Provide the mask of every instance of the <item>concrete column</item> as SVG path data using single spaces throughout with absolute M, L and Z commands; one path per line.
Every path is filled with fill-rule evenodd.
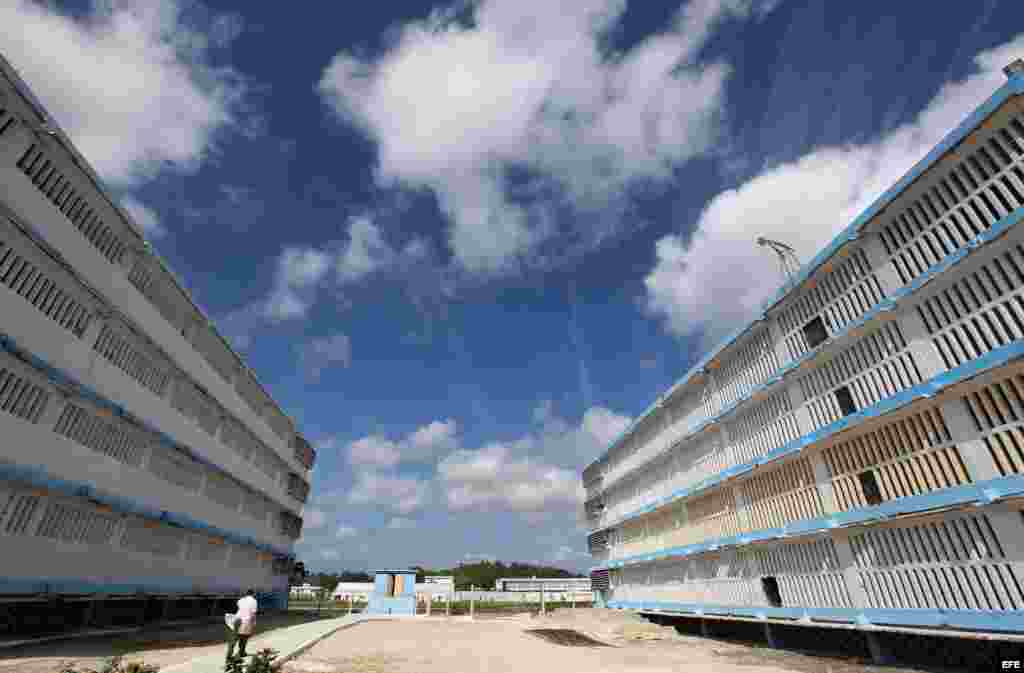
M 890 258 L 886 252 L 879 233 L 875 231 L 864 235 L 860 246 L 866 254 L 870 265 L 882 289 L 884 295 L 889 296 L 903 285 Z
M 80 340 L 91 347 L 96 343 L 100 333 L 105 325 L 108 318 L 106 309 L 95 312 Z
M 52 430 L 59 419 L 71 397 L 70 393 L 66 393 L 58 387 L 55 394 L 50 397 L 43 412 L 38 420 L 37 425 Z
M 815 485 L 819 495 L 824 513 L 829 514 L 838 512 L 839 510 L 835 500 L 833 486 L 831 480 L 831 475 L 823 456 L 821 450 L 814 450 L 808 454 L 807 458 L 811 462 L 814 472 Z
M 432 607 L 432 593 L 426 593 L 426 616 L 430 616 Z
M 946 371 L 947 367 L 940 353 L 932 341 L 923 321 L 915 309 L 901 312 L 896 319 L 898 325 L 907 343 L 907 349 L 911 352 L 924 380 L 926 381 Z
M 832 537 L 842 571 L 843 579 L 852 603 L 855 608 L 864 609 L 870 607 L 867 595 L 865 591 L 863 582 L 859 574 L 849 541 L 848 533 L 844 531 L 834 531 Z
M 868 631 L 865 634 L 874 665 L 888 665 L 894 663 L 894 658 L 883 633 Z
M 952 441 L 956 444 L 973 482 L 984 481 L 1002 476 L 993 460 L 985 443 L 979 436 L 979 432 L 964 400 L 959 396 L 942 402 L 940 411 L 950 433 Z
M 702 636 L 707 637 L 711 636 L 709 625 L 707 619 L 701 618 L 700 622 L 701 628 L 701 632 Z
M 769 647 L 774 648 L 778 648 L 778 641 L 773 630 L 773 626 L 768 623 L 764 623 L 764 630 L 767 642 Z
M 748 532 L 752 530 L 750 517 L 749 504 L 746 499 L 741 488 L 737 485 L 732 487 L 736 505 L 737 517 L 739 524 L 739 528 L 741 532 Z
M 776 318 L 767 319 L 769 332 L 773 347 L 780 363 L 784 365 L 793 360 L 785 343 L 785 335 Z
M 794 418 L 797 424 L 799 436 L 807 434 L 817 429 L 812 420 L 809 411 L 806 406 L 807 401 L 797 382 L 792 381 L 784 386 L 792 404 Z

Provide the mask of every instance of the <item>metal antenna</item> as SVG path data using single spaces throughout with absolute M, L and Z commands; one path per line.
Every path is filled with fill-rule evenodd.
M 763 237 L 757 237 L 756 242 L 759 246 L 771 248 L 776 254 L 778 258 L 783 277 L 784 283 L 792 282 L 795 277 L 800 271 L 801 265 L 794 249 L 788 245 L 781 242 Z

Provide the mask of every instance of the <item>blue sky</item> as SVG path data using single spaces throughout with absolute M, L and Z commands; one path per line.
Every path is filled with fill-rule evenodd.
M 918 3 L 704 0 L 686 2 L 491 0 L 475 3 L 317 3 L 314 11 L 292 3 L 167 0 L 55 3 L 0 1 L 0 46 L 222 330 L 244 353 L 267 387 L 320 450 L 298 555 L 316 570 L 409 564 L 440 566 L 481 558 L 555 563 L 574 570 L 588 567 L 578 472 L 718 337 L 735 326 L 780 282 L 774 260 L 752 243 L 759 234 L 788 241 L 805 261 L 1005 80 L 1000 68 L 1024 53 L 1024 4 L 1004 2 L 955 3 L 925 15 Z

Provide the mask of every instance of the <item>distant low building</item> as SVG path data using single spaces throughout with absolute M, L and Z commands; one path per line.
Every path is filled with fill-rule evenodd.
M 496 580 L 496 591 L 514 592 L 523 591 L 568 592 L 589 592 L 591 588 L 591 578 L 535 578 L 503 578 Z
M 341 582 L 336 587 L 332 595 L 333 600 L 341 601 L 366 602 L 373 591 L 374 587 L 374 582 Z
M 306 583 L 301 585 L 295 585 L 290 587 L 289 592 L 291 598 L 313 598 L 321 587 Z

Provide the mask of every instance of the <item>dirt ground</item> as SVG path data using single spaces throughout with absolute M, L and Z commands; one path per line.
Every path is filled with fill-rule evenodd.
M 9 649 L 0 649 L 0 673 L 56 673 L 65 663 L 98 671 L 109 657 L 123 654 L 125 662 L 140 661 L 163 668 L 186 662 L 193 658 L 219 652 L 226 652 L 225 628 L 222 619 L 212 623 L 111 636 L 92 637 L 83 639 L 56 641 Z M 260 649 L 261 635 L 274 629 L 306 622 L 317 617 L 304 613 L 262 616 L 258 624 L 257 632 L 250 641 L 248 650 L 256 651 Z
M 669 627 L 657 627 L 628 614 L 587 610 L 569 614 L 562 610 L 549 617 L 518 617 L 469 621 L 442 618 L 411 621 L 369 622 L 337 633 L 311 648 L 306 654 L 285 665 L 285 673 L 545 673 L 549 671 L 564 673 L 849 673 L 914 673 L 906 668 L 877 667 L 848 657 L 823 658 L 754 646 L 680 635 Z M 569 629 L 590 637 L 609 646 L 571 646 L 555 644 L 528 632 L 534 629 Z

